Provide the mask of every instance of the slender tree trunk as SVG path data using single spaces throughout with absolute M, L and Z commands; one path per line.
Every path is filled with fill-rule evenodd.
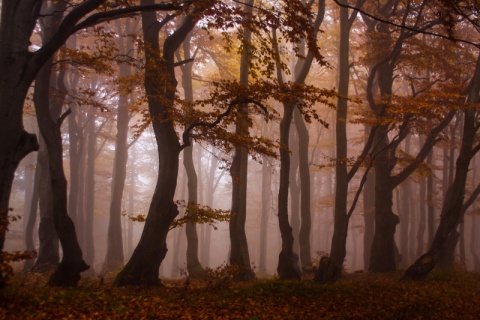
M 278 214 L 279 224 L 282 240 L 282 248 L 279 257 L 277 271 L 281 279 L 299 279 L 301 275 L 300 269 L 298 267 L 298 255 L 295 254 L 293 250 L 294 241 L 292 229 L 288 220 L 288 199 L 289 177 L 290 164 L 289 137 L 290 125 L 292 121 L 295 105 L 284 104 L 284 114 L 280 124 L 280 142 L 281 146 L 280 153 L 280 184 L 278 196 Z
M 422 178 L 420 182 L 419 189 L 420 187 L 419 194 L 420 199 L 419 204 L 419 221 L 417 233 L 416 238 L 417 244 L 416 257 L 418 257 L 424 252 L 424 248 L 425 244 L 424 239 L 426 229 L 427 211 L 426 209 L 427 205 L 427 181 L 428 177 L 426 178 Z M 431 151 L 427 159 L 427 163 L 431 163 L 431 157 L 432 153 Z
M 325 282 L 334 281 L 334 274 L 341 274 L 337 270 L 342 269 L 346 254 L 349 218 L 347 209 L 348 199 L 348 186 L 349 180 L 347 174 L 347 122 L 349 87 L 350 72 L 349 53 L 350 30 L 358 12 L 355 10 L 349 18 L 348 8 L 340 7 L 340 33 L 338 59 L 339 66 L 338 81 L 339 99 L 338 97 L 335 125 L 336 143 L 335 186 L 334 228 L 330 252 L 330 259 L 332 259 L 332 266 L 337 265 L 330 270 L 334 273 L 326 277 Z M 357 7 L 363 6 L 363 1 L 357 1 Z M 341 4 L 347 4 L 349 1 L 341 0 Z
M 248 150 L 243 146 L 235 146 L 234 156 L 231 164 L 230 172 L 232 179 L 232 200 L 231 207 L 232 217 L 229 224 L 231 248 L 230 255 L 230 264 L 239 266 L 245 270 L 240 276 L 241 278 L 250 279 L 254 277 L 254 273 L 251 269 L 248 245 L 245 232 L 247 197 Z M 243 40 L 244 49 L 241 57 L 240 74 L 240 84 L 244 85 L 248 85 L 250 54 L 251 30 L 248 28 L 244 28 Z M 248 109 L 246 105 L 239 106 L 237 122 L 235 131 L 238 136 L 246 136 L 249 134 L 247 125 Z M 245 4 L 244 11 L 246 16 L 253 14 L 253 0 L 248 0 Z
M 311 265 L 311 254 L 310 237 L 312 225 L 311 208 L 311 188 L 310 177 L 309 156 L 308 152 L 309 146 L 309 134 L 304 120 L 298 108 L 295 108 L 294 113 L 294 120 L 296 125 L 299 141 L 299 172 L 301 191 L 301 201 L 300 208 L 301 222 L 299 235 L 300 257 L 302 268 L 309 268 Z
M 271 196 L 271 177 L 272 173 L 271 166 L 267 158 L 263 155 L 262 162 L 262 194 L 261 213 L 260 228 L 260 232 L 259 265 L 259 274 L 265 274 L 267 269 L 266 261 L 267 261 L 268 222 L 269 216 Z
M 301 189 L 297 179 L 297 174 L 299 165 L 298 148 L 299 141 L 295 130 L 290 130 L 289 138 L 290 150 L 291 153 L 290 158 L 289 187 L 290 191 L 290 220 L 294 241 L 293 250 L 298 255 L 300 247 L 299 243 L 300 221 L 300 193 Z
M 363 242 L 364 252 L 363 256 L 364 262 L 364 270 L 369 270 L 371 248 L 373 240 L 375 225 L 375 214 L 374 216 L 375 208 L 375 174 L 373 169 L 368 174 L 366 184 L 365 182 L 363 193 L 363 202 L 364 224 L 365 229 Z M 370 127 L 365 124 L 365 133 L 367 137 L 370 133 Z
M 186 255 L 187 263 L 187 268 L 190 276 L 193 276 L 203 271 L 203 267 L 200 263 L 198 255 L 198 248 L 199 244 L 197 232 L 197 224 L 193 222 L 187 222 L 185 228 L 187 239 L 187 251 Z M 183 150 L 184 159 L 183 159 L 186 172 L 188 179 L 188 204 L 194 206 L 198 204 L 198 181 L 193 160 L 193 145 L 190 145 Z M 192 73 L 193 61 L 182 66 L 182 86 L 184 90 L 185 100 L 188 103 L 194 101 L 193 90 L 193 86 Z M 191 45 L 192 33 L 189 34 L 183 43 L 184 60 L 191 59 Z M 194 214 L 193 212 L 186 214 Z
M 50 181 L 48 153 L 43 139 L 40 135 L 40 148 L 37 159 L 37 173 L 39 186 L 43 186 L 39 190 L 39 203 L 40 219 L 38 231 L 39 233 L 39 250 L 37 259 L 32 267 L 31 271 L 36 272 L 45 272 L 51 269 L 56 268 L 59 262 L 59 249 L 58 236 L 55 229 L 53 215 L 52 191 Z
M 127 145 L 129 126 L 129 101 L 128 96 L 120 93 L 117 114 L 117 138 L 115 144 L 115 152 L 112 179 L 112 187 L 110 205 L 110 209 L 106 255 L 102 270 L 102 274 L 117 269 L 124 265 L 124 251 L 122 237 L 121 217 L 122 211 L 122 200 L 126 177 L 126 169 L 128 158 L 128 149 Z M 123 78 L 131 75 L 131 69 L 129 65 L 124 63 L 120 65 L 119 72 L 119 77 Z M 121 45 L 126 53 L 130 52 L 133 46 L 131 42 L 127 40 L 126 44 L 122 41 Z M 125 28 L 126 32 L 131 32 L 130 24 L 128 21 Z
M 427 248 L 431 245 L 433 241 L 435 229 L 435 196 L 434 177 L 433 173 L 427 177 L 427 232 L 428 230 L 427 239 Z M 433 149 L 432 151 L 427 159 L 427 164 L 432 164 L 432 160 L 434 151 Z
M 97 135 L 95 121 L 96 117 L 95 114 L 95 110 L 90 110 L 89 120 L 87 126 L 87 132 L 88 136 L 87 141 L 87 157 L 85 175 L 85 226 L 84 230 L 85 248 L 84 246 L 85 256 L 85 262 L 91 266 L 93 266 L 95 258 L 94 233 L 94 220 L 95 198 L 95 161 L 97 148 L 96 145 Z M 95 274 L 93 267 L 88 271 L 91 277 Z
M 28 216 L 28 220 L 25 232 L 26 240 L 26 249 L 29 251 L 34 251 L 35 249 L 34 232 L 37 219 L 38 211 L 39 198 L 40 182 L 40 176 L 41 170 L 38 164 L 38 159 L 37 164 L 35 172 L 34 179 L 33 188 L 30 200 L 29 212 Z M 36 260 L 30 259 L 25 261 L 23 270 L 26 272 L 30 270 L 33 266 Z

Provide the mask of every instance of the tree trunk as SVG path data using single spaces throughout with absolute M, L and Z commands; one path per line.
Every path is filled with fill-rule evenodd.
M 262 194 L 260 226 L 259 256 L 259 274 L 265 274 L 267 269 L 267 257 L 268 225 L 269 213 L 271 205 L 271 180 L 272 170 L 268 160 L 264 155 L 262 158 Z
M 199 244 L 197 232 L 197 224 L 193 222 L 187 222 L 185 228 L 187 239 L 187 251 L 186 255 L 187 263 L 187 268 L 190 276 L 194 276 L 204 270 L 200 263 L 198 255 L 198 246 Z M 193 144 L 184 149 L 183 153 L 184 155 L 183 161 L 188 179 L 188 204 L 194 206 L 198 204 L 198 181 L 193 160 Z M 181 67 L 182 71 L 182 86 L 184 90 L 185 100 L 188 103 L 194 101 L 193 93 L 192 70 L 193 62 L 189 62 Z M 192 59 L 190 50 L 191 52 L 190 46 L 192 37 L 192 33 L 189 33 L 183 43 L 184 60 Z
M 301 191 L 301 199 L 300 209 L 301 223 L 299 236 L 300 254 L 300 261 L 303 269 L 311 267 L 312 260 L 311 255 L 310 237 L 312 225 L 311 218 L 311 194 L 310 171 L 308 154 L 309 144 L 309 134 L 304 120 L 298 108 L 295 108 L 294 113 L 294 120 L 296 125 L 299 141 L 299 172 Z
M 106 256 L 104 262 L 102 269 L 102 274 L 114 270 L 118 269 L 124 265 L 124 251 L 122 237 L 121 217 L 122 211 L 122 200 L 126 176 L 126 169 L 128 158 L 128 150 L 127 143 L 129 127 L 129 120 L 128 97 L 124 94 L 120 94 L 119 98 L 117 114 L 117 138 L 115 144 L 115 152 L 112 179 L 112 187 L 110 205 Z M 119 78 L 131 76 L 130 66 L 125 64 L 121 64 L 119 70 Z M 129 53 L 132 45 L 125 45 L 125 52 Z
M 30 36 L 34 28 L 41 6 L 41 2 L 35 1 L 25 1 L 11 0 L 2 2 L 0 25 L 0 134 L 0 252 L 3 251 L 5 240 L 6 231 L 8 227 L 8 215 L 10 211 L 9 202 L 12 185 L 16 169 L 21 160 L 30 152 L 38 150 L 39 146 L 35 135 L 27 133 L 24 129 L 22 117 L 24 101 L 31 84 L 35 77 L 36 70 L 27 65 L 30 57 L 28 48 L 30 44 Z M 3 279 L 0 279 L 0 288 L 4 286 Z
M 433 268 L 437 265 L 442 254 L 448 250 L 448 244 L 452 245 L 452 241 L 456 240 L 457 234 L 456 229 L 459 223 L 463 218 L 463 204 L 469 164 L 474 154 L 473 148 L 475 141 L 475 137 L 478 127 L 476 124 L 476 110 L 471 108 L 464 110 L 463 132 L 460 150 L 456 163 L 455 175 L 452 183 L 448 189 L 443 206 L 440 222 L 431 245 L 427 253 L 422 256 L 411 266 L 407 270 L 404 275 L 403 279 L 424 279 Z M 468 94 L 467 102 L 474 103 L 479 101 L 480 79 L 480 54 L 477 60 L 475 71 Z
M 419 257 L 424 251 L 425 242 L 424 241 L 424 237 L 426 229 L 427 211 L 426 213 L 427 201 L 426 203 L 427 195 L 427 181 L 428 177 L 426 178 L 422 178 L 420 182 L 419 189 L 420 187 L 419 194 L 420 199 L 419 204 L 419 221 L 417 233 L 416 238 L 417 244 L 416 257 Z M 431 151 L 427 159 L 427 163 L 431 162 L 432 153 Z
M 364 225 L 365 228 L 364 233 L 363 245 L 364 249 L 363 257 L 364 261 L 364 270 L 370 270 L 370 256 L 374 233 L 375 227 L 375 175 L 374 170 L 370 170 L 367 177 L 367 180 L 364 186 L 363 195 L 363 203 Z M 370 132 L 370 127 L 365 124 L 365 133 L 367 137 Z
M 96 119 L 95 110 L 89 110 L 89 118 L 86 131 L 88 135 L 87 142 L 87 157 L 85 175 L 85 189 L 84 193 L 85 207 L 85 224 L 84 228 L 85 234 L 84 233 L 85 244 L 84 248 L 85 254 L 85 262 L 92 267 L 95 259 L 94 230 L 95 189 L 95 161 L 97 149 L 96 145 L 97 139 L 97 135 L 95 121 Z M 88 271 L 90 276 L 94 276 L 95 272 L 93 267 Z
M 168 111 L 173 107 L 177 83 L 174 70 L 174 53 L 194 27 L 196 23 L 196 16 L 200 13 L 195 9 L 169 37 L 164 42 L 161 59 L 157 56 L 160 52 L 159 39 L 160 26 L 155 12 L 142 12 L 142 28 L 144 36 L 145 44 L 149 50 L 145 51 L 146 70 L 145 75 L 145 86 L 148 102 L 150 115 L 157 120 L 152 123 L 158 148 L 158 179 L 141 238 L 129 261 L 118 275 L 115 281 L 115 285 L 157 285 L 161 283 L 158 277 L 160 265 L 167 252 L 166 238 L 171 224 L 179 212 L 174 198 L 178 175 L 179 155 L 181 148 L 172 120 L 168 119 Z M 142 0 L 140 4 L 152 4 L 153 0 Z M 157 79 L 162 79 L 161 84 Z
M 39 190 L 39 203 L 40 219 L 38 233 L 39 231 L 39 250 L 37 259 L 31 270 L 34 272 L 45 272 L 51 269 L 56 268 L 59 262 L 59 249 L 58 236 L 54 226 L 52 192 L 50 181 L 48 153 L 46 149 L 45 143 L 42 137 L 40 137 L 40 149 L 38 153 L 37 164 L 37 173 L 39 186 L 43 186 Z
M 349 84 L 350 74 L 349 51 L 350 31 L 353 23 L 358 13 L 356 9 L 349 18 L 348 8 L 342 6 L 340 9 L 340 31 L 338 61 L 339 68 L 338 75 L 338 89 L 339 97 L 337 101 L 337 108 L 335 124 L 336 143 L 335 174 L 336 181 L 335 186 L 334 228 L 330 252 L 330 258 L 332 262 L 337 264 L 337 268 L 342 269 L 346 254 L 349 218 L 347 207 L 348 201 L 348 186 L 349 180 L 347 172 L 347 120 L 348 108 Z M 357 1 L 357 7 L 361 7 L 364 1 Z M 343 0 L 339 3 L 346 5 L 349 1 Z M 335 280 L 335 272 L 328 281 Z M 327 267 L 327 270 L 336 270 Z
M 241 267 L 243 270 L 239 277 L 247 280 L 253 278 L 255 273 L 251 270 L 249 253 L 245 230 L 247 193 L 248 155 L 248 150 L 243 146 L 235 146 L 234 156 L 231 164 L 230 172 L 232 179 L 232 198 L 231 209 L 232 217 L 229 224 L 231 248 L 230 255 L 230 264 Z M 240 84 L 244 85 L 248 85 L 250 54 L 251 30 L 245 27 L 242 41 L 245 47 L 242 53 L 240 69 Z M 247 125 L 248 109 L 247 105 L 240 105 L 238 111 L 235 133 L 240 136 L 246 136 L 249 134 Z M 253 0 L 248 0 L 245 5 L 244 10 L 246 15 L 251 15 L 253 12 Z
M 299 142 L 298 137 L 295 130 L 290 130 L 290 137 L 289 142 L 290 146 L 290 167 L 289 178 L 290 200 L 290 224 L 291 224 L 294 241 L 293 249 L 296 254 L 298 254 L 300 248 L 299 243 L 300 221 L 300 186 L 297 179 L 297 175 L 299 164 L 299 154 L 298 146 Z
M 387 152 L 381 152 L 377 157 L 374 164 L 375 170 L 375 231 L 372 243 L 369 270 L 373 272 L 388 272 L 396 269 L 395 252 L 396 245 L 394 237 L 396 226 L 399 222 L 399 217 L 392 212 L 393 187 L 391 181 L 391 172 L 395 163 L 389 158 Z M 380 135 L 378 144 L 380 150 L 389 144 L 386 135 Z
M 29 209 L 28 220 L 25 232 L 26 244 L 26 249 L 29 251 L 35 251 L 35 240 L 34 232 L 37 219 L 38 211 L 39 198 L 40 184 L 40 169 L 38 163 L 38 155 L 37 157 L 37 163 L 34 178 L 33 188 L 31 196 Z M 25 272 L 30 271 L 34 264 L 36 260 L 30 259 L 25 261 L 23 271 Z
M 278 274 L 281 279 L 300 279 L 301 273 L 298 264 L 298 255 L 295 254 L 293 250 L 294 240 L 291 226 L 290 226 L 288 218 L 288 199 L 289 177 L 290 164 L 289 137 L 290 125 L 292 120 L 294 105 L 284 104 L 284 114 L 280 124 L 280 142 L 281 146 L 280 151 L 280 184 L 278 196 L 278 216 L 282 242 L 282 248 L 279 256 L 279 260 L 277 270 Z

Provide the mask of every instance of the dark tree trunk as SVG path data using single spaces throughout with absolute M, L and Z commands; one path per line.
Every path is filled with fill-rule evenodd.
M 194 10 L 183 22 L 164 42 L 161 59 L 159 59 L 160 48 L 159 43 L 159 33 L 161 26 L 157 20 L 155 12 L 142 12 L 142 26 L 145 44 L 148 49 L 145 53 L 146 68 L 145 77 L 145 86 L 150 113 L 152 117 L 159 120 L 152 123 L 158 148 L 158 179 L 141 238 L 131 258 L 115 280 L 115 284 L 119 286 L 130 285 L 160 285 L 159 272 L 160 265 L 167 252 L 166 238 L 171 224 L 179 212 L 174 200 L 178 174 L 180 146 L 173 122 L 168 120 L 168 111 L 173 107 L 177 83 L 174 70 L 174 53 L 195 26 L 198 10 Z M 155 2 L 151 0 L 142 0 L 140 4 L 150 4 Z
M 399 222 L 399 218 L 392 211 L 393 188 L 391 180 L 391 172 L 395 163 L 385 152 L 381 152 L 377 157 L 374 164 L 375 172 L 375 231 L 371 251 L 369 270 L 373 272 L 388 272 L 396 269 L 395 252 L 396 245 L 394 237 L 396 226 Z M 388 143 L 386 135 L 380 135 L 378 145 L 380 149 L 384 148 Z
M 93 230 L 94 226 L 95 190 L 95 161 L 97 149 L 96 143 L 97 141 L 97 135 L 95 121 L 96 117 L 95 110 L 89 110 L 89 117 L 86 131 L 88 135 L 87 142 L 87 154 L 85 176 L 85 189 L 84 193 L 85 209 L 85 220 L 84 233 L 85 244 L 84 248 L 85 256 L 85 262 L 92 267 L 95 259 L 94 234 Z M 88 271 L 90 276 L 95 275 L 93 267 Z
M 424 239 L 426 229 L 427 211 L 426 209 L 427 205 L 427 178 L 423 178 L 420 182 L 419 189 L 420 187 L 419 194 L 420 199 L 419 204 L 419 220 L 417 233 L 416 238 L 417 244 L 416 257 L 419 257 L 424 251 L 425 242 Z M 432 153 L 431 151 L 427 159 L 427 163 L 431 163 Z
M 185 227 L 187 239 L 187 251 L 186 255 L 187 263 L 187 268 L 189 275 L 193 276 L 203 271 L 203 267 L 200 263 L 198 255 L 198 246 L 199 244 L 197 232 L 197 227 L 196 223 L 188 222 Z M 197 205 L 198 201 L 198 181 L 193 160 L 193 144 L 184 149 L 183 153 L 184 155 L 184 165 L 188 179 L 188 205 Z M 181 67 L 182 73 L 182 86 L 184 90 L 185 100 L 187 102 L 193 102 L 193 87 L 192 72 L 193 62 L 189 62 Z M 192 37 L 192 33 L 189 33 L 183 43 L 184 60 L 192 59 L 190 45 Z
M 229 224 L 231 248 L 230 255 L 230 264 L 239 266 L 244 270 L 239 276 L 240 278 L 249 279 L 253 278 L 255 273 L 251 270 L 249 253 L 245 230 L 246 213 L 247 191 L 248 155 L 248 150 L 243 146 L 235 146 L 234 156 L 231 164 L 230 172 L 232 179 L 232 195 L 231 212 L 233 216 L 230 220 Z M 250 54 L 251 30 L 245 27 L 242 41 L 245 47 L 241 56 L 240 75 L 240 84 L 244 85 L 248 85 Z M 239 106 L 236 128 L 235 133 L 240 136 L 248 136 L 248 131 L 247 121 L 248 115 L 248 108 L 245 104 Z M 253 11 L 253 0 L 247 0 L 244 10 L 247 15 L 251 15 Z
M 280 184 L 278 196 L 278 216 L 282 242 L 282 248 L 279 256 L 279 260 L 277 270 L 278 274 L 281 279 L 300 279 L 301 273 L 298 264 L 298 255 L 294 253 L 293 249 L 294 241 L 292 229 L 289 223 L 288 214 L 288 199 L 289 177 L 290 164 L 289 141 L 289 134 L 290 126 L 293 116 L 293 111 L 295 105 L 284 104 L 284 114 L 280 124 L 280 142 L 281 146 L 280 153 Z
M 427 237 L 427 248 L 431 245 L 433 241 L 435 230 L 435 201 L 434 174 L 430 174 L 427 179 L 427 232 L 428 230 Z M 433 149 L 429 157 L 430 160 L 427 160 L 427 163 L 432 164 L 433 153 Z
M 292 228 L 292 232 L 294 240 L 293 251 L 298 255 L 300 247 L 299 244 L 300 220 L 300 186 L 297 179 L 297 174 L 299 166 L 298 146 L 299 142 L 298 137 L 295 130 L 290 130 L 290 137 L 289 141 L 290 149 L 290 166 L 289 179 L 290 201 L 290 223 Z M 294 121 L 292 124 L 295 125 Z
M 28 65 L 30 57 L 28 48 L 30 44 L 30 36 L 35 26 L 42 3 L 37 1 L 25 1 L 11 0 L 2 2 L 0 25 L 0 144 L 0 251 L 4 249 L 5 236 L 8 225 L 9 201 L 15 171 L 22 158 L 31 152 L 38 150 L 39 146 L 35 135 L 27 133 L 24 129 L 22 120 L 24 100 L 38 70 Z M 0 279 L 0 288 L 4 286 L 3 279 Z
M 311 267 L 311 254 L 310 237 L 312 224 L 311 219 L 311 196 L 310 171 L 308 154 L 309 142 L 309 134 L 304 120 L 298 108 L 295 108 L 294 113 L 294 119 L 298 133 L 299 143 L 299 171 L 301 191 L 301 198 L 300 211 L 301 221 L 299 237 L 300 253 L 300 261 L 303 269 Z
M 262 159 L 262 192 L 261 215 L 260 226 L 259 259 L 259 274 L 266 274 L 267 243 L 268 225 L 269 213 L 271 205 L 271 179 L 272 171 L 271 166 L 267 158 L 264 156 Z
M 464 211 L 463 205 L 466 184 L 470 161 L 477 151 L 476 146 L 474 150 L 475 137 L 478 127 L 476 123 L 477 114 L 475 109 L 470 108 L 464 110 L 463 132 L 460 150 L 456 163 L 455 177 L 447 192 L 442 211 L 439 225 L 437 229 L 432 243 L 427 253 L 422 256 L 411 266 L 407 270 L 404 275 L 404 279 L 424 279 L 428 274 L 438 263 L 441 257 L 448 249 L 449 244 L 453 246 L 452 242 L 456 242 L 458 234 L 455 229 L 463 218 Z M 477 62 L 475 71 L 468 94 L 467 102 L 474 103 L 479 101 L 480 79 L 480 54 Z
M 63 256 L 62 260 L 55 271 L 50 277 L 49 284 L 55 286 L 75 286 L 80 279 L 80 273 L 88 269 L 88 265 L 84 262 L 81 249 L 77 240 L 74 224 L 68 215 L 67 204 L 67 184 L 63 167 L 63 155 L 62 138 L 60 128 L 64 118 L 57 118 L 63 105 L 64 92 L 59 92 L 60 96 L 50 99 L 50 94 L 52 59 L 48 59 L 36 77 L 34 98 L 39 128 L 47 148 L 49 159 L 50 180 L 52 193 L 53 211 L 53 221 L 62 246 Z M 52 5 L 51 10 L 56 13 L 45 19 L 44 40 L 49 38 L 58 28 L 59 21 L 65 7 L 65 3 L 59 2 Z M 57 83 L 52 82 L 54 86 L 58 88 Z
M 364 249 L 363 257 L 364 261 L 364 270 L 369 270 L 371 248 L 373 240 L 375 225 L 375 174 L 373 169 L 368 174 L 366 184 L 365 182 L 363 193 L 363 202 L 364 224 L 365 228 L 364 233 L 363 245 Z M 367 137 L 370 132 L 370 127 L 365 126 L 365 133 Z

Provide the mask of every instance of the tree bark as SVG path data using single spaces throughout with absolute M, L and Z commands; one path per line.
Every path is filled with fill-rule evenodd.
M 290 126 L 293 116 L 293 111 L 296 106 L 291 104 L 284 104 L 283 107 L 284 113 L 280 125 L 280 142 L 281 146 L 280 153 L 280 172 L 278 200 L 278 216 L 282 242 L 282 248 L 279 256 L 279 260 L 277 270 L 278 274 L 281 279 L 300 279 L 301 275 L 301 272 L 298 266 L 298 255 L 294 253 L 293 249 L 294 241 L 292 229 L 289 223 L 288 214 L 288 199 L 289 177 L 290 164 L 289 141 L 289 136 Z
M 179 155 L 181 148 L 172 120 L 168 118 L 168 112 L 173 107 L 177 83 L 174 70 L 174 53 L 194 27 L 199 14 L 198 10 L 193 10 L 182 23 L 164 42 L 162 51 L 160 51 L 159 40 L 159 31 L 161 26 L 157 20 L 155 12 L 142 12 L 142 28 L 146 47 L 145 54 L 146 67 L 145 76 L 145 86 L 148 102 L 150 115 L 157 120 L 152 123 L 158 148 L 158 179 L 141 238 L 130 259 L 123 269 L 116 278 L 115 285 L 119 286 L 130 285 L 160 285 L 160 279 L 158 278 L 160 265 L 167 252 L 166 238 L 171 224 L 178 213 L 178 209 L 174 199 L 179 167 Z M 142 0 L 141 4 L 151 4 L 154 0 Z M 158 55 L 162 52 L 161 59 Z
M 232 216 L 229 223 L 231 249 L 230 254 L 230 264 L 241 267 L 243 270 L 238 277 L 247 280 L 254 278 L 254 274 L 251 268 L 248 246 L 245 230 L 247 193 L 248 155 L 248 150 L 243 146 L 237 145 L 235 149 L 230 171 L 232 179 L 232 197 L 231 210 Z M 250 55 L 251 30 L 245 27 L 243 37 L 244 50 L 242 53 L 240 67 L 240 84 L 247 86 L 248 84 Z M 248 136 L 248 130 L 247 121 L 248 115 L 248 107 L 245 105 L 240 105 L 238 109 L 238 116 L 236 122 L 236 126 L 235 133 L 240 136 Z M 246 17 L 250 16 L 253 12 L 253 0 L 248 0 L 245 5 L 244 10 Z

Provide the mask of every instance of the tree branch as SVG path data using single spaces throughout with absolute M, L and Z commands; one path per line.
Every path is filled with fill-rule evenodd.
M 186 127 L 182 136 L 183 144 L 181 147 L 181 151 L 192 143 L 190 141 L 191 131 L 198 127 L 207 127 L 211 128 L 215 126 L 221 122 L 221 120 L 230 114 L 234 107 L 243 104 L 253 103 L 253 104 L 261 109 L 268 115 L 268 111 L 266 107 L 258 101 L 251 99 L 238 99 L 232 100 L 227 108 L 223 113 L 219 114 L 213 122 L 209 122 L 203 121 L 193 123 Z
M 382 18 L 359 8 L 346 4 L 341 4 L 338 0 L 334 0 L 335 3 L 340 6 L 343 7 L 356 10 L 361 13 L 361 14 L 374 20 L 394 26 L 400 28 L 412 31 L 416 33 L 420 33 L 433 36 L 452 41 L 456 42 L 460 42 L 472 45 L 480 49 L 480 43 L 476 43 L 471 41 L 450 36 L 444 35 L 434 32 L 432 32 L 417 28 L 399 24 Z

